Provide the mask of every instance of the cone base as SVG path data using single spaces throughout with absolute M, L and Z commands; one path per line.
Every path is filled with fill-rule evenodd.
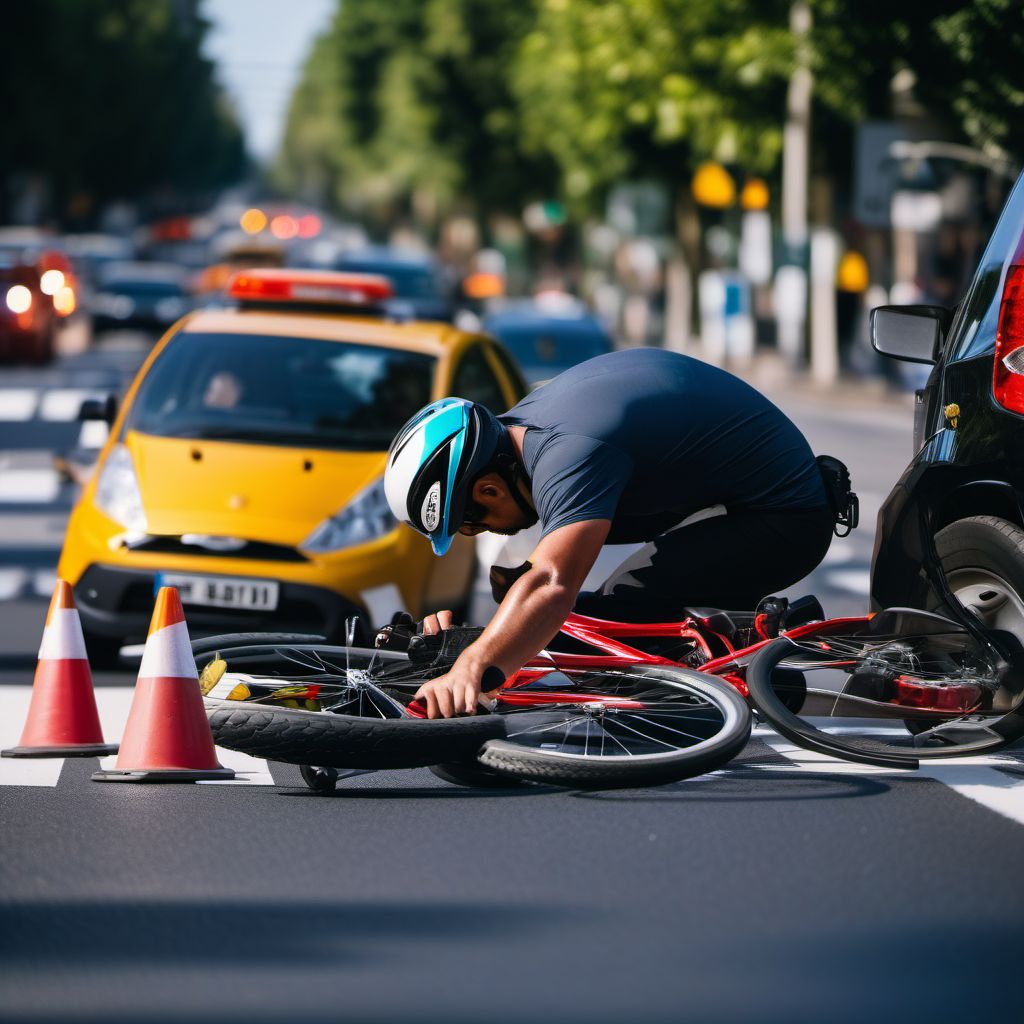
M 117 744 L 78 744 L 43 746 L 21 746 L 0 750 L 0 756 L 11 758 L 92 757 L 106 756 L 117 753 L 119 748 Z
M 151 783 L 188 783 L 206 780 L 220 780 L 233 779 L 235 775 L 234 769 L 222 768 L 212 769 L 108 769 L 95 772 L 91 777 L 92 781 L 103 782 Z

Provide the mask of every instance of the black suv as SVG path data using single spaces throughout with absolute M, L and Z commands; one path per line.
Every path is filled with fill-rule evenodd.
M 940 600 L 924 566 L 937 558 L 953 595 L 991 628 L 1007 630 L 1024 641 L 1024 174 L 1014 186 L 964 299 L 954 311 L 932 306 L 880 307 L 871 312 L 872 342 L 876 350 L 890 357 L 934 365 L 926 385 L 917 395 L 914 431 L 915 456 L 879 512 L 872 569 L 871 599 L 874 609 L 896 606 L 938 608 Z

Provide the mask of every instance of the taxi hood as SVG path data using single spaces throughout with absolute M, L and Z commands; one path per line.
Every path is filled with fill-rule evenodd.
M 208 534 L 296 546 L 303 541 L 322 520 L 340 510 L 384 472 L 387 457 L 385 452 L 351 452 L 160 437 L 130 431 L 125 438 L 137 475 L 149 532 L 155 535 Z

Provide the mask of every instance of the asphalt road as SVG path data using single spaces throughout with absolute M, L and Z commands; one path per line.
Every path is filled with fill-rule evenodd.
M 301 787 L 295 768 L 223 754 L 240 773 L 237 782 L 163 787 L 96 785 L 87 780 L 95 760 L 0 762 L 0 1020 L 491 1021 L 811 1021 L 1017 1019 L 1013 968 L 1024 931 L 1017 871 L 1024 854 L 1024 757 L 1013 753 L 934 765 L 906 775 L 814 758 L 760 729 L 741 758 L 714 775 L 657 789 L 588 793 L 539 788 L 477 791 L 450 786 L 426 771 L 377 773 L 343 782 L 334 797 L 317 797 Z M 0 744 L 11 745 L 20 730 L 70 488 L 41 477 L 51 450 L 80 441 L 74 422 L 44 418 L 42 393 L 29 418 L 3 420 L 20 401 L 4 391 L 106 387 L 142 355 L 130 347 L 80 354 L 44 371 L 4 372 L 0 386 L 0 624 Z M 815 444 L 849 461 L 864 506 L 863 529 L 834 546 L 824 565 L 794 593 L 816 592 L 831 615 L 865 608 L 874 514 L 909 454 L 909 408 L 773 393 Z M 132 675 L 126 672 L 98 675 L 98 699 L 108 738 L 117 736 L 127 711 Z

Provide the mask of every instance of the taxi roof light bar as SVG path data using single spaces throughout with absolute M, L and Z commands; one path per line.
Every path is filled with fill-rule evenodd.
M 236 272 L 227 285 L 227 296 L 245 304 L 310 305 L 373 308 L 393 297 L 393 289 L 389 279 L 378 275 L 324 271 L 309 271 L 274 268 L 259 268 Z

